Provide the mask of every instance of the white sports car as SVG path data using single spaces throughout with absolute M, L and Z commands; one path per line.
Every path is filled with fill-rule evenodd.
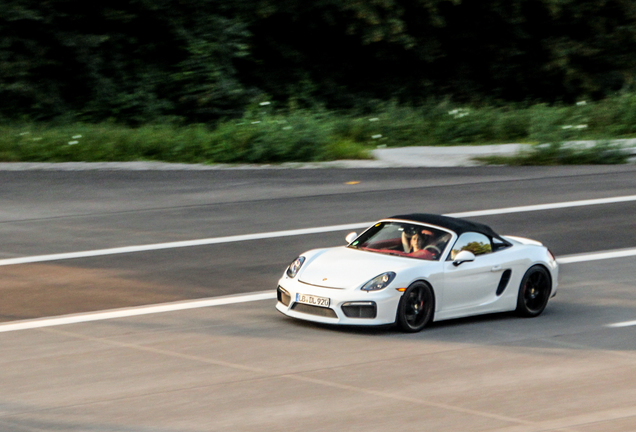
M 512 236 L 501 236 L 485 225 L 461 219 L 429 214 L 409 214 L 383 219 L 370 227 L 360 235 L 351 232 L 346 238 L 348 245 L 305 252 L 291 263 L 278 283 L 276 308 L 284 314 L 295 318 L 329 324 L 364 325 L 383 325 L 395 323 L 402 330 L 408 332 L 420 331 L 430 322 L 495 312 L 516 311 L 520 316 L 533 317 L 543 313 L 549 298 L 556 295 L 558 266 L 552 253 L 538 241 Z

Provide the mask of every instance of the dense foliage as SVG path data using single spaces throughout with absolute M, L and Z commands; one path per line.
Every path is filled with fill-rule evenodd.
M 134 125 L 157 121 L 212 122 L 225 118 L 240 118 L 248 107 L 267 99 L 286 106 L 370 109 L 379 100 L 419 104 L 432 99 L 477 103 L 485 98 L 491 101 L 573 102 L 581 98 L 601 98 L 632 87 L 636 63 L 636 2 L 630 0 L 195 0 L 0 0 L 0 117 L 97 121 L 109 119 Z

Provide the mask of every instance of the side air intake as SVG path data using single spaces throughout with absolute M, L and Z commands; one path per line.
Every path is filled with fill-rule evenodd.
M 498 286 L 497 288 L 496 295 L 499 296 L 503 293 L 507 286 L 510 280 L 511 275 L 511 271 L 512 270 L 508 269 L 503 272 L 503 273 Z

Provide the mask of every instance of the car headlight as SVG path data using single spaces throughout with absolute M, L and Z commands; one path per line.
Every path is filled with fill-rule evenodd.
M 387 272 L 377 276 L 362 286 L 361 290 L 368 291 L 374 291 L 381 290 L 385 288 L 392 282 L 396 275 L 396 273 L 392 272 Z
M 302 266 L 306 258 L 301 256 L 294 260 L 289 266 L 286 273 L 288 277 L 293 278 L 295 277 Z

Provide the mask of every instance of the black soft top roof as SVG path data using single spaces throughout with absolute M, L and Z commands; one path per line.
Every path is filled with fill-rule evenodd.
M 419 213 L 412 214 L 400 215 L 390 217 L 389 219 L 397 219 L 424 223 L 441 227 L 446 228 L 460 235 L 465 232 L 475 232 L 484 234 L 492 238 L 503 239 L 487 225 L 462 219 L 440 215 Z

